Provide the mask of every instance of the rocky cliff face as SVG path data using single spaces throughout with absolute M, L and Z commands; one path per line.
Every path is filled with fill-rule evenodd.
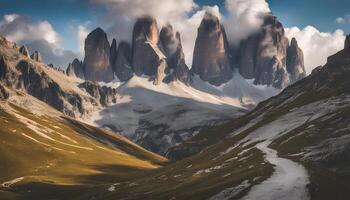
M 299 47 L 296 39 L 294 38 L 293 38 L 289 47 L 288 46 L 287 55 L 287 70 L 290 75 L 290 81 L 293 83 L 305 77 L 306 76 L 304 62 L 304 57 L 303 52 Z
M 46 103 L 67 115 L 73 117 L 84 117 L 94 110 L 112 103 L 116 102 L 116 93 L 115 89 L 100 86 L 95 83 L 87 84 L 81 84 L 81 89 L 77 88 L 77 83 L 73 82 L 63 73 L 54 68 L 41 63 L 36 62 L 20 53 L 16 47 L 4 39 L 0 40 L 0 85 L 3 85 L 9 88 L 17 89 L 27 93 Z M 80 61 L 76 59 L 70 66 L 70 72 L 74 74 L 80 74 L 74 71 L 74 69 L 83 69 L 75 66 L 82 66 Z M 88 92 L 90 88 L 99 91 L 98 95 L 94 96 Z M 5 92 L 1 91 L 0 92 L 2 96 L 6 96 Z
M 329 57 L 328 56 L 327 64 L 332 66 L 343 65 L 349 65 L 350 63 L 350 36 L 349 34 L 346 38 L 344 46 L 344 49 L 333 55 Z
M 114 70 L 114 66 L 117 58 L 117 49 L 118 47 L 116 39 L 113 39 L 111 44 L 110 51 L 110 63 L 112 67 L 113 71 Z
M 31 58 L 32 59 L 37 62 L 42 62 L 42 58 L 40 52 L 36 51 L 30 56 Z
M 107 106 L 113 103 L 116 103 L 117 99 L 116 98 L 116 93 L 117 95 L 116 89 L 104 86 L 101 86 L 91 81 L 85 81 L 85 82 L 78 85 L 78 87 L 83 89 L 98 101 L 103 106 Z
M 160 36 L 160 40 L 162 48 L 164 53 L 167 58 L 166 59 L 168 67 L 167 73 L 169 77 L 169 81 L 174 80 L 179 80 L 186 84 L 190 83 L 190 76 L 189 69 L 185 62 L 185 57 L 184 55 L 182 46 L 180 33 L 175 31 L 172 26 L 169 24 L 165 26 L 161 29 Z
M 195 46 L 193 57 L 193 62 L 191 70 L 193 73 L 199 75 L 202 80 L 207 81 L 212 84 L 218 86 L 226 82 L 232 78 L 232 72 L 230 63 L 230 59 L 228 47 L 228 43 L 225 31 L 218 18 L 218 17 L 208 12 L 207 12 L 204 17 L 198 29 L 198 33 L 196 41 Z
M 148 17 L 139 18 L 135 24 L 133 31 L 132 62 L 133 69 L 136 75 L 140 76 L 144 74 L 150 76 L 155 76 L 158 70 L 158 66 L 165 57 L 158 47 L 159 37 L 159 31 L 157 25 L 156 19 L 152 17 Z
M 60 86 L 55 82 L 45 73 L 36 65 L 26 60 L 22 60 L 18 62 L 14 68 L 7 63 L 3 57 L 0 66 L 0 80 L 8 86 L 16 89 L 20 89 L 25 91 L 29 94 L 47 103 L 58 110 L 70 116 L 75 117 L 77 113 L 85 113 L 82 105 L 82 98 L 78 95 L 68 93 L 64 92 Z M 72 107 L 67 105 L 75 105 Z
M 66 74 L 67 76 L 76 77 L 74 69 L 71 63 L 70 63 L 67 68 L 66 70 Z
M 27 47 L 23 45 L 23 46 L 20 47 L 19 52 L 25 56 L 28 57 L 30 56 L 29 51 Z
M 260 34 L 258 33 L 251 36 L 247 39 L 242 41 L 239 48 L 237 57 L 238 61 L 239 71 L 242 76 L 247 79 L 255 79 L 256 75 L 255 76 L 256 65 L 257 51 L 260 41 Z
M 101 28 L 97 28 L 88 35 L 85 41 L 85 56 L 83 64 L 84 66 L 84 72 L 86 80 L 99 81 L 108 82 L 114 79 L 112 68 L 110 64 L 110 46 L 106 34 Z
M 128 42 L 121 42 L 118 47 L 117 54 L 115 61 L 113 64 L 113 69 L 116 75 L 120 81 L 126 81 L 133 77 L 133 71 L 131 65 L 131 60 L 132 56 L 131 55 L 131 48 Z
M 344 49 L 350 49 L 350 34 L 346 36 L 345 45 Z
M 267 85 L 282 89 L 291 83 L 293 83 L 302 78 L 306 75 L 304 64 L 303 52 L 299 47 L 295 38 L 292 41 L 290 47 L 288 38 L 285 36 L 285 32 L 282 24 L 278 21 L 276 17 L 271 15 L 266 15 L 264 21 L 261 31 L 249 37 L 241 42 L 238 52 L 238 65 L 239 71 L 244 78 L 249 79 L 254 79 L 254 83 L 257 84 Z
M 256 66 L 256 70 L 255 84 L 271 85 L 277 88 L 283 88 L 287 86 L 289 82 L 286 66 L 287 50 L 289 43 L 288 39 L 285 35 L 284 29 L 281 23 L 273 16 L 266 16 L 265 20 L 261 34 L 261 39 L 257 49 Z
M 85 79 L 84 71 L 84 67 L 82 62 L 77 59 L 74 59 L 72 63 L 71 62 L 67 68 L 66 73 L 69 76 L 75 76 L 82 79 Z

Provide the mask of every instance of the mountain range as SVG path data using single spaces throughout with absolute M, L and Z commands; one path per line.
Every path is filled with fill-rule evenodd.
M 0 94 L 1 148 L 0 158 L 5 165 L 0 165 L 0 198 L 5 199 L 261 199 L 348 199 L 350 186 L 348 116 L 349 107 L 350 35 L 346 39 L 343 50 L 329 57 L 326 64 L 317 68 L 307 77 L 305 70 L 303 52 L 295 38 L 287 38 L 282 24 L 271 14 L 265 14 L 260 30 L 241 41 L 239 45 L 231 44 L 218 17 L 207 11 L 198 29 L 191 68 L 186 63 L 180 35 L 170 23 L 159 30 L 157 20 L 150 16 L 141 17 L 135 23 L 132 34 L 132 42 L 112 40 L 110 44 L 106 33 L 100 27 L 94 30 L 86 37 L 84 60 L 74 59 L 65 71 L 42 62 L 41 52 L 30 53 L 27 48 L 0 37 Z

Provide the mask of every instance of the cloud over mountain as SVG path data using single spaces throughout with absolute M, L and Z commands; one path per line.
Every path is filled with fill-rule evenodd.
M 327 60 L 327 57 L 339 51 L 344 48 L 345 33 L 341 30 L 337 30 L 333 33 L 329 32 L 322 32 L 312 26 L 308 26 L 302 29 L 296 27 L 286 28 L 286 34 L 290 39 L 294 37 L 298 40 L 299 46 L 303 49 L 305 60 L 305 65 L 308 75 L 314 68 L 325 64 Z
M 73 60 L 78 55 L 72 51 L 66 50 L 61 46 L 63 40 L 48 21 L 41 21 L 35 22 L 28 17 L 16 14 L 10 14 L 8 15 L 4 15 L 3 20 L 0 21 L 0 33 L 10 40 L 15 42 L 21 45 L 23 44 L 27 46 L 31 52 L 37 50 L 41 52 L 43 58 L 46 63 L 52 63 L 56 66 L 65 68 L 67 66 L 68 62 Z

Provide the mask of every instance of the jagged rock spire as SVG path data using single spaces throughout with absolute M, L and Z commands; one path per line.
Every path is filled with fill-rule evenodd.
M 185 55 L 184 55 L 181 41 L 181 37 L 179 32 L 175 31 L 172 25 L 168 24 L 168 25 L 164 26 L 161 31 L 160 34 L 160 40 L 163 51 L 166 57 L 167 64 L 169 69 L 167 71 L 168 76 L 169 80 L 167 81 L 175 80 L 173 79 L 179 80 L 187 85 L 190 81 L 190 76 L 189 69 L 185 62 Z
M 206 12 L 206 13 L 198 29 L 198 33 L 195 45 L 193 56 L 193 62 L 191 70 L 193 73 L 199 75 L 202 80 L 207 81 L 212 84 L 218 86 L 225 83 L 231 79 L 233 75 L 230 64 L 230 59 L 228 47 L 228 43 L 224 27 L 220 23 L 219 18 L 210 12 Z
M 291 82 L 293 83 L 305 77 L 306 76 L 306 72 L 304 64 L 304 57 L 303 52 L 299 47 L 296 38 L 292 38 L 290 46 L 288 47 L 287 54 L 287 70 L 290 75 Z
M 20 47 L 19 52 L 24 55 L 24 56 L 29 57 L 30 55 L 29 51 L 27 47 L 23 45 L 23 46 Z
M 85 56 L 83 64 L 84 66 L 84 72 L 86 80 L 110 82 L 114 79 L 112 68 L 110 64 L 110 46 L 106 34 L 101 28 L 97 28 L 90 33 L 87 37 L 85 41 Z

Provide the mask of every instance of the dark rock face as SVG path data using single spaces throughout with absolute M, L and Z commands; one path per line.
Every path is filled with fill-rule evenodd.
M 344 49 L 333 55 L 329 57 L 328 56 L 327 64 L 332 66 L 343 65 L 348 65 L 350 62 L 350 36 L 349 34 L 346 38 L 345 42 Z
M 237 61 L 240 74 L 247 79 L 254 79 L 254 84 L 268 85 L 280 89 L 284 88 L 291 83 L 293 83 L 305 77 L 306 75 L 304 64 L 303 52 L 298 45 L 296 39 L 293 39 L 289 47 L 289 39 L 285 36 L 285 32 L 282 24 L 278 21 L 276 17 L 271 15 L 266 15 L 261 29 L 262 30 L 242 41 L 238 49 Z
M 115 64 L 117 57 L 117 47 L 118 49 L 116 39 L 113 39 L 112 42 L 110 50 L 110 63 L 112 67 L 113 71 L 114 69 Z
M 36 51 L 30 56 L 31 58 L 32 59 L 37 62 L 42 62 L 42 58 L 40 52 Z
M 19 52 L 25 56 L 28 57 L 30 57 L 29 51 L 27 47 L 23 45 L 23 46 L 20 47 Z
M 254 79 L 255 77 L 256 64 L 257 52 L 260 40 L 260 34 L 256 34 L 251 36 L 248 39 L 241 42 L 238 54 L 239 54 L 238 59 L 239 71 L 242 76 L 247 79 Z
M 120 81 L 126 81 L 133 77 L 133 71 L 131 65 L 131 49 L 130 45 L 126 42 L 121 42 L 119 45 L 118 49 L 117 53 L 118 52 L 116 59 L 113 65 L 113 69 L 116 75 Z
M 261 35 L 261 39 L 257 50 L 256 67 L 256 71 L 255 84 L 271 85 L 277 88 L 282 88 L 286 87 L 289 83 L 288 76 L 286 68 L 287 49 L 289 45 L 289 41 L 285 34 L 284 29 L 282 25 L 275 16 L 266 16 L 264 23 Z
M 108 82 L 114 79 L 112 68 L 110 64 L 110 46 L 106 34 L 101 28 L 97 28 L 88 35 L 85 41 L 85 56 L 83 64 L 84 68 L 84 75 L 87 80 L 98 81 Z
M 350 34 L 346 36 L 345 45 L 344 49 L 350 49 Z
M 77 87 L 85 89 L 89 94 L 97 100 L 99 101 L 102 106 L 106 106 L 112 103 L 116 103 L 116 96 L 117 92 L 116 89 L 104 86 L 101 86 L 91 81 L 86 81 L 83 83 L 79 84 L 79 86 Z
M 83 66 L 82 62 L 77 59 L 74 59 L 72 63 L 70 63 L 66 70 L 66 74 L 69 76 L 73 76 L 83 79 L 85 79 Z
M 83 114 L 84 110 L 82 102 L 82 98 L 78 95 L 65 92 L 61 89 L 59 85 L 55 82 L 45 73 L 37 66 L 25 60 L 22 60 L 16 65 L 14 69 L 8 65 L 4 61 L 0 66 L 0 80 L 8 86 L 16 89 L 20 89 L 25 91 L 29 94 L 45 102 L 60 111 L 70 116 L 75 117 L 75 113 L 79 113 Z M 66 106 L 65 101 L 69 102 L 72 106 L 72 108 Z
M 76 76 L 75 73 L 74 69 L 71 63 L 70 63 L 67 68 L 66 71 L 66 75 L 68 76 L 75 77 Z
M 218 18 L 211 13 L 207 12 L 204 17 L 199 28 L 194 51 L 193 58 L 193 62 L 191 71 L 195 74 L 198 74 L 202 80 L 207 81 L 212 84 L 218 86 L 228 81 L 232 78 L 232 72 L 230 64 L 230 59 L 228 47 L 228 43 L 225 31 L 223 27 L 220 23 Z
M 166 59 L 168 67 L 168 72 L 166 73 L 170 75 L 170 79 L 175 79 L 179 80 L 187 85 L 190 81 L 190 76 L 189 69 L 185 62 L 185 58 L 182 47 L 180 33 L 175 31 L 171 25 L 168 25 L 163 27 L 160 33 L 160 40 L 163 50 L 164 53 L 167 58 Z
M 135 24 L 133 31 L 132 58 L 132 62 L 133 70 L 138 77 L 144 74 L 150 76 L 155 76 L 158 70 L 157 69 L 159 65 L 161 60 L 165 57 L 158 47 L 159 37 L 159 33 L 156 20 L 152 17 L 142 17 L 144 18 L 139 18 Z
M 290 81 L 293 83 L 305 77 L 306 75 L 306 73 L 304 63 L 304 57 L 303 52 L 299 47 L 296 39 L 294 37 L 291 41 L 291 45 L 288 47 L 287 54 L 287 70 L 290 75 Z
M 76 76 L 82 79 L 85 79 L 84 71 L 84 67 L 82 62 L 77 59 L 74 59 L 72 63 L 73 68 Z

